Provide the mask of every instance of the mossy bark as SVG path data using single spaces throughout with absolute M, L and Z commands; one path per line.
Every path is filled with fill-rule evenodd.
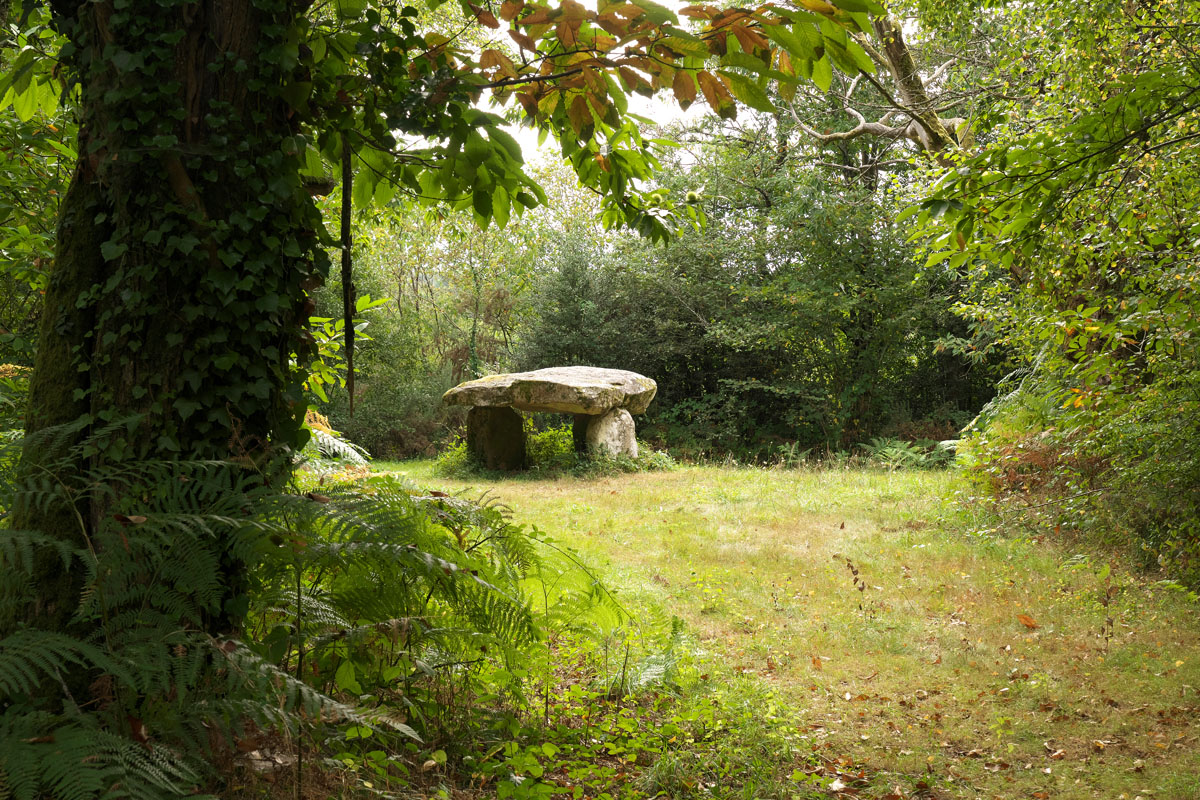
M 301 11 L 283 0 L 199 0 L 191 3 L 136 5 L 117 14 L 108 2 L 59 2 L 54 5 L 56 23 L 71 41 L 80 95 L 80 160 L 60 210 L 56 257 L 45 301 L 22 463 L 26 479 L 50 478 L 70 501 L 22 506 L 12 518 L 12 528 L 41 531 L 82 550 L 93 546 L 92 535 L 137 496 L 90 490 L 86 474 L 151 462 L 197 459 L 233 459 L 270 480 L 300 440 L 304 409 L 301 369 L 314 352 L 308 323 L 307 289 L 316 288 L 326 270 L 315 255 L 320 218 L 298 178 L 299 154 L 283 146 L 296 132 L 300 116 L 284 98 L 289 81 L 304 80 L 303 65 L 279 66 L 279 56 Z M 0 634 L 20 624 L 65 631 L 80 598 L 82 572 L 65 572 L 56 554 L 39 558 L 26 598 L 0 613 Z M 223 566 L 230 594 L 238 592 L 241 565 L 231 558 Z M 228 632 L 235 621 L 222 610 L 211 615 L 212 633 Z

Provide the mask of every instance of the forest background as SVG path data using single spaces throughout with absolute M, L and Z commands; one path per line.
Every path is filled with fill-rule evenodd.
M 550 197 L 540 208 L 479 228 L 480 212 L 419 203 L 363 155 L 356 193 L 356 292 L 373 298 L 357 360 L 356 413 L 338 384 L 343 285 L 335 273 L 315 294 L 314 327 L 324 354 L 309 384 L 314 402 L 348 437 L 382 458 L 431 455 L 458 435 L 462 419 L 438 401 L 445 388 L 489 372 L 578 363 L 634 369 L 658 380 L 660 396 L 641 427 L 645 438 L 684 457 L 727 456 L 762 462 L 789 454 L 849 451 L 873 439 L 942 440 L 969 433 L 991 493 L 1049 491 L 1066 503 L 1071 519 L 1191 568 L 1197 504 L 1195 307 L 1196 27 L 1180 3 L 955 4 L 925 1 L 892 4 L 899 54 L 888 51 L 885 28 L 860 39 L 883 71 L 862 72 L 846 50 L 843 68 L 791 85 L 745 67 L 726 69 L 722 90 L 669 89 L 685 107 L 698 97 L 719 115 L 692 115 L 641 146 L 660 169 L 636 183 L 643 231 L 678 230 L 668 241 L 641 240 L 616 227 L 619 215 L 589 187 L 551 153 L 536 170 Z M 38 59 L 61 44 L 39 6 L 7 6 L 0 214 L 0 361 L 7 363 L 5 408 L 18 413 L 24 392 L 15 368 L 32 366 L 42 296 L 53 260 L 55 218 L 76 155 L 74 111 L 59 101 L 53 69 Z M 472 12 L 440 5 L 427 20 L 489 54 L 490 26 L 470 26 Z M 323 208 L 330 224 L 339 212 L 336 187 Z M 896 59 L 905 57 L 916 83 L 908 86 Z
M 336 707 L 298 685 L 317 667 L 348 663 L 339 634 L 302 620 L 305 601 L 367 603 L 376 558 L 405 559 L 395 597 L 458 624 L 428 627 L 412 646 L 464 653 L 488 630 L 490 648 L 536 639 L 528 605 L 506 605 L 533 562 L 482 509 L 444 542 L 417 523 L 412 544 L 353 557 L 328 540 L 377 529 L 320 515 L 362 508 L 363 496 L 307 493 L 253 512 L 242 501 L 294 474 L 276 459 L 317 434 L 301 427 L 311 403 L 352 439 L 381 457 L 429 453 L 451 440 L 458 424 L 437 399 L 454 382 L 492 371 L 577 362 L 634 369 L 657 379 L 661 393 L 643 434 L 682 457 L 775 461 L 850 452 L 874 441 L 960 439 L 959 455 L 978 496 L 1022 513 L 1028 523 L 1121 546 L 1188 585 L 1200 577 L 1200 376 L 1196 284 L 1200 276 L 1200 21 L 1189 2 L 907 3 L 807 0 L 787 10 L 689 7 L 695 35 L 653 3 L 611 9 L 453 6 L 413 7 L 343 1 L 310 14 L 267 1 L 242 5 L 261 37 L 235 37 L 244 59 L 216 57 L 195 84 L 142 79 L 176 70 L 194 12 L 167 2 L 134 13 L 124 4 L 3 4 L 0 88 L 0 387 L 6 448 L 3 614 L 2 723 L 33 763 L 54 764 L 38 747 L 55 741 L 136 758 L 144 719 L 180 730 L 191 697 L 213 697 L 207 667 L 243 655 L 258 695 L 288 686 L 287 710 Z M 625 96 L 639 91 L 707 105 L 717 116 L 663 131 L 630 113 Z M 526 170 L 506 125 L 523 119 L 554 137 L 563 162 Z M 608 25 L 659 57 L 605 64 Z M 263 625 L 246 652 L 228 638 L 250 617 Z M 352 252 L 357 271 L 323 281 L 331 261 Z M 235 469 L 211 481 L 197 477 L 231 455 Z M 473 525 L 496 552 L 464 548 Z M 202 122 L 174 103 L 212 103 Z M 396 491 L 389 520 L 413 520 Z M 360 329 L 353 371 L 339 361 Z M 75 696 L 100 709 L 79 716 Z M 553 67 L 540 74 L 521 54 Z

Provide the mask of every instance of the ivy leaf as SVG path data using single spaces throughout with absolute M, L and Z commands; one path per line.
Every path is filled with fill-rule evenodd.
M 100 248 L 102 256 L 106 261 L 112 261 L 117 259 L 128 250 L 128 245 L 124 243 L 109 240 L 103 243 Z

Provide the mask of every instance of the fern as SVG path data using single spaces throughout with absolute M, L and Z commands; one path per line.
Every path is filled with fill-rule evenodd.
M 125 423 L 114 423 L 76 447 L 62 428 L 38 433 L 43 458 L 18 482 L 6 472 L 0 501 L 9 507 L 49 510 L 106 509 L 86 527 L 83 547 L 41 533 L 0 529 L 0 611 L 17 612 L 26 601 L 37 564 L 53 563 L 79 577 L 71 633 L 21 628 L 0 639 L 0 797 L 159 797 L 190 793 L 210 779 L 201 756 L 250 727 L 298 732 L 311 721 L 345 722 L 406 738 L 419 733 L 382 700 L 371 709 L 336 698 L 305 682 L 301 664 L 337 664 L 352 657 L 379 667 L 410 669 L 400 703 L 418 719 L 438 717 L 437 681 L 460 674 L 446 666 L 490 660 L 509 665 L 530 658 L 530 644 L 543 639 L 546 630 L 597 624 L 622 612 L 573 556 L 537 533 L 512 523 L 508 510 L 495 502 L 423 494 L 391 476 L 323 487 L 320 494 L 273 490 L 253 471 L 225 462 L 136 462 L 80 470 Z M 212 620 L 228 620 L 238 602 L 249 606 L 246 629 L 260 639 L 213 635 Z
M 330 432 L 317 427 L 309 427 L 311 438 L 301 453 L 300 458 L 301 463 L 309 467 L 318 465 L 323 461 L 327 461 L 355 466 L 366 466 L 369 462 L 369 454 L 364 448 Z
M 31 630 L 20 630 L 0 640 L 0 693 L 10 696 L 33 695 L 47 678 L 58 680 L 73 667 L 88 669 L 97 668 L 133 684 L 134 680 L 124 666 L 97 647 L 65 635 L 49 631 Z

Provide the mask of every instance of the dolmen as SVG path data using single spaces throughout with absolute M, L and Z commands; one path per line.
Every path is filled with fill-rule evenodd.
M 467 442 L 469 451 L 488 469 L 512 471 L 525 468 L 527 464 L 523 418 L 517 411 L 574 414 L 573 434 L 576 451 L 594 450 L 637 458 L 638 450 L 632 415 L 644 413 L 656 394 L 657 386 L 654 380 L 630 371 L 582 366 L 567 366 L 489 376 L 461 384 L 443 394 L 443 401 L 449 405 L 468 405 Z

